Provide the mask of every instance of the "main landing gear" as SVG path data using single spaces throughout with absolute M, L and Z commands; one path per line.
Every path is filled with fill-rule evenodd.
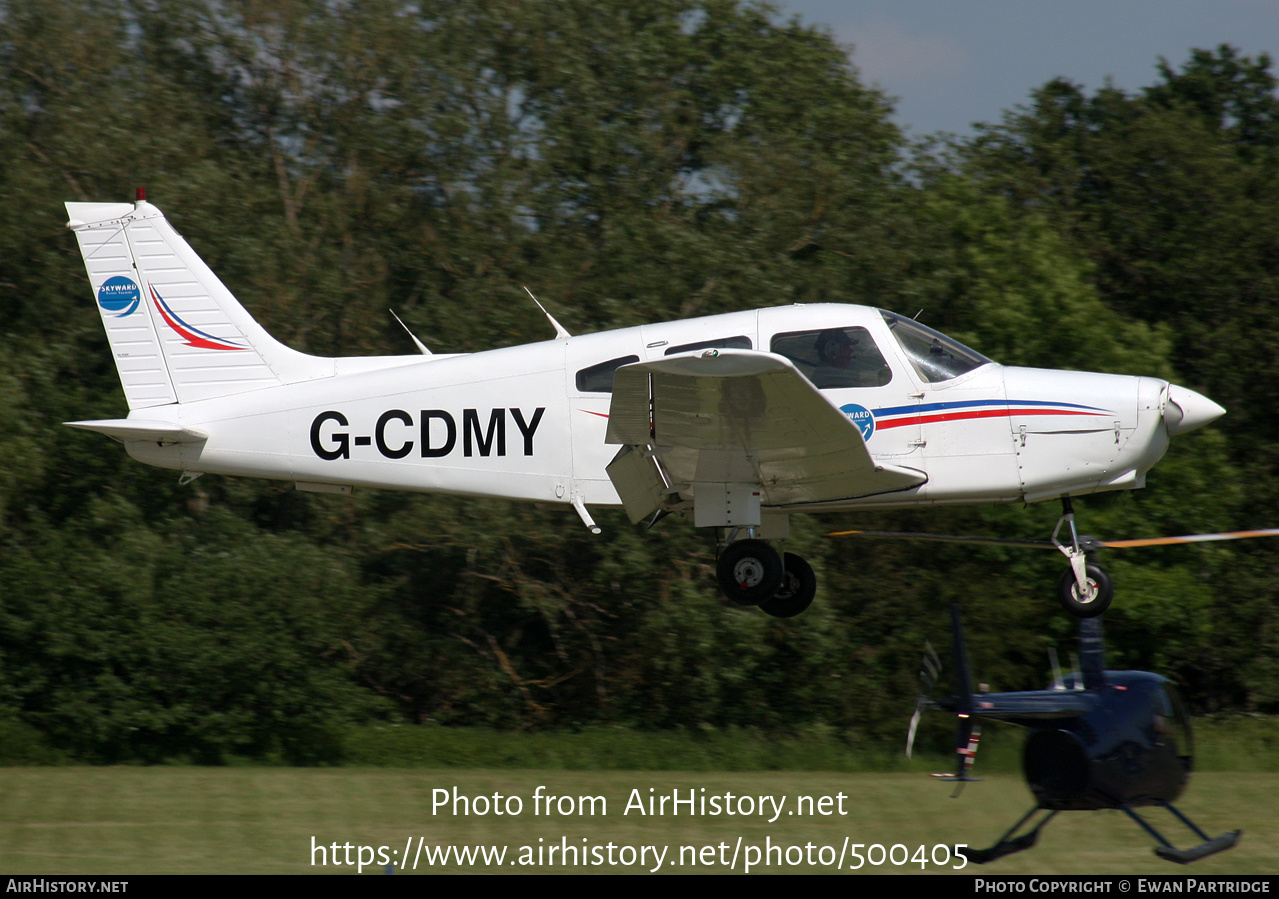
M 720 554 L 717 566 L 717 580 L 724 595 L 733 602 L 745 606 L 757 605 L 768 615 L 779 618 L 789 618 L 800 614 L 810 606 L 816 594 L 816 577 L 810 565 L 801 557 L 791 553 L 780 553 L 767 541 L 751 538 L 728 543 Z
M 1070 566 L 1062 575 L 1058 583 L 1058 598 L 1067 612 L 1078 618 L 1089 618 L 1101 615 L 1108 609 L 1113 599 L 1113 584 L 1107 572 L 1096 563 L 1089 537 L 1080 538 L 1077 532 L 1071 499 L 1067 496 L 1062 499 L 1063 513 L 1052 534 L 1052 542 L 1069 560 Z M 1069 545 L 1062 543 L 1057 537 L 1063 525 L 1068 525 L 1070 541 Z

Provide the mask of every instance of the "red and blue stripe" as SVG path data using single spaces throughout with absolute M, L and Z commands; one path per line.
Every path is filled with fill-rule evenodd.
M 171 309 L 154 288 L 149 288 L 158 312 L 168 326 L 176 333 L 183 338 L 187 345 L 198 348 L 218 350 L 241 350 L 246 348 L 231 341 L 203 332 L 186 323 Z
M 974 400 L 889 407 L 872 410 L 877 430 L 904 426 L 987 418 L 1010 418 L 1014 416 L 1114 416 L 1114 412 L 1102 408 L 1072 403 L 1029 400 Z

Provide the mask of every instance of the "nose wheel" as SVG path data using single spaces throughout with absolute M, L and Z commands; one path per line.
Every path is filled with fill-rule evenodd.
M 1082 591 L 1073 567 L 1063 572 L 1058 584 L 1058 598 L 1066 611 L 1077 618 L 1089 618 L 1099 616 L 1108 609 L 1113 599 L 1113 584 L 1107 572 L 1096 564 L 1088 563 L 1085 567 L 1084 589 Z
M 1070 497 L 1063 497 L 1063 513 L 1052 535 L 1052 542 L 1069 560 L 1070 566 L 1062 575 L 1058 583 L 1058 597 L 1064 609 L 1073 616 L 1079 618 L 1092 618 L 1103 614 L 1109 607 L 1113 599 L 1113 584 L 1107 572 L 1094 561 L 1090 561 L 1087 546 L 1090 541 L 1096 543 L 1092 538 L 1079 538 Z M 1064 524 L 1069 527 L 1070 544 L 1062 543 L 1057 537 Z

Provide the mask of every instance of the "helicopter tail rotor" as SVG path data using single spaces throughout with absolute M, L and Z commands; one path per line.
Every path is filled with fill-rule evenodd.
M 909 724 L 906 748 L 906 755 L 908 759 L 912 757 L 913 745 L 920 719 L 924 710 L 935 706 L 932 693 L 941 671 L 941 661 L 931 644 L 926 641 L 920 669 L 921 690 Z
M 934 700 L 931 695 L 941 673 L 941 661 L 931 644 L 926 643 L 920 671 L 922 690 L 918 697 L 908 730 L 906 753 L 908 758 L 912 756 L 914 742 L 922 712 L 930 708 L 939 708 L 956 714 L 957 722 L 955 742 L 956 766 L 954 772 L 936 773 L 931 776 L 960 784 L 953 795 L 958 796 L 963 784 L 975 779 L 969 776 L 980 740 L 981 729 L 974 715 L 975 707 L 971 675 L 958 605 L 951 605 L 953 653 L 957 694 L 942 700 Z

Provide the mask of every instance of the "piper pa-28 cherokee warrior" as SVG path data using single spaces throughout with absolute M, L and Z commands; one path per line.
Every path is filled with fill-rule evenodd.
M 722 529 L 717 581 L 729 599 L 784 618 L 803 612 L 817 592 L 813 569 L 801 558 L 776 548 L 788 535 L 790 513 L 1064 500 L 1070 542 L 1057 544 L 1072 562 L 1060 585 L 1067 608 L 1084 617 L 1101 613 L 1110 600 L 1108 577 L 1085 558 L 1068 504 L 1069 496 L 1140 487 L 1172 438 L 1223 415 L 1224 409 L 1196 392 L 1155 378 L 1006 367 L 908 318 L 876 308 L 828 304 L 761 309 L 571 337 L 556 321 L 553 340 L 469 354 L 404 356 L 324 358 L 293 351 L 268 335 L 141 192 L 136 203 L 66 203 L 129 406 L 128 418 L 68 423 L 115 438 L 138 461 L 183 472 L 183 484 L 204 473 L 292 480 L 302 490 L 347 493 L 355 486 L 483 496 L 570 506 L 596 534 L 589 507 L 623 507 L 633 523 L 683 512 L 698 526 Z

